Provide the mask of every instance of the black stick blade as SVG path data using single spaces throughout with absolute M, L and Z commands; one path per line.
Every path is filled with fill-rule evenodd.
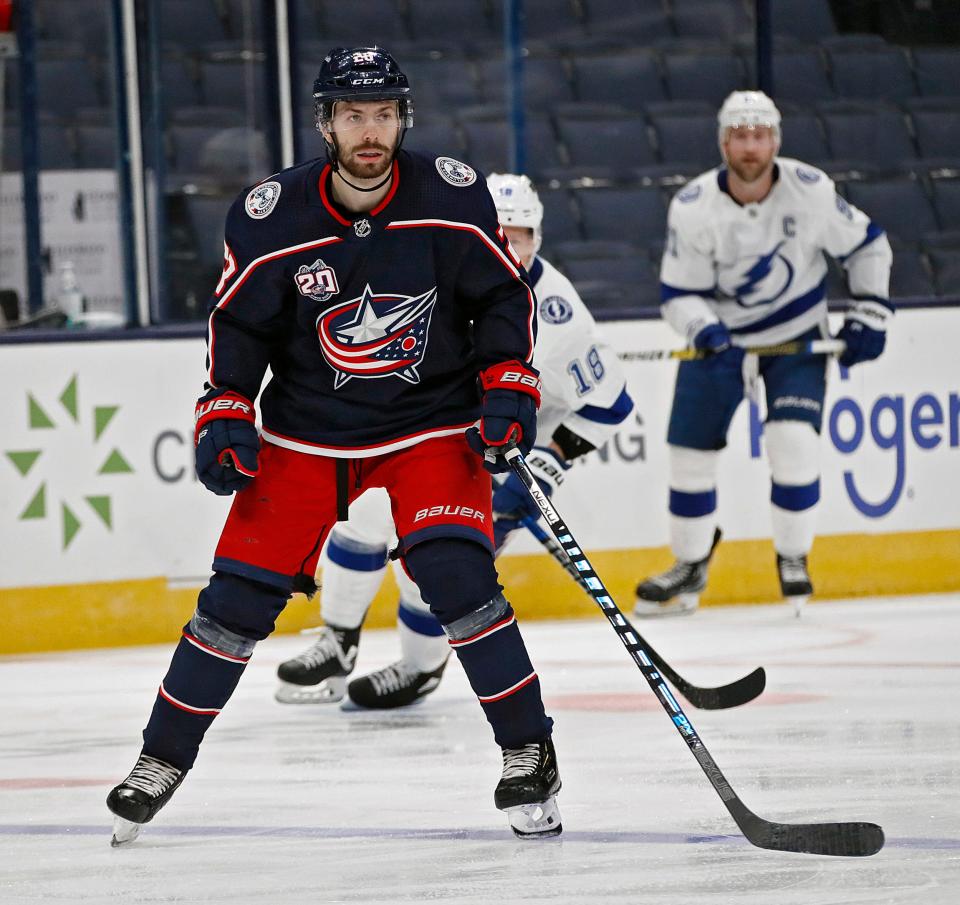
M 732 708 L 747 703 L 761 694 L 765 688 L 766 676 L 763 667 L 759 667 L 746 676 L 720 687 L 698 687 L 680 676 L 648 642 L 626 617 L 623 617 L 626 625 L 638 638 L 642 647 L 660 672 L 689 703 L 698 709 L 713 710 Z
M 764 667 L 758 667 L 752 673 L 726 685 L 714 688 L 701 688 L 684 681 L 674 682 L 677 689 L 691 704 L 699 709 L 710 710 L 726 709 L 742 705 L 758 697 L 765 689 L 766 677 Z
M 872 823 L 860 822 L 804 824 L 791 824 L 771 822 L 757 816 L 737 800 L 727 802 L 728 807 L 746 838 L 755 846 L 770 850 L 848 857 L 861 857 L 876 854 L 884 845 L 884 835 L 881 827 Z

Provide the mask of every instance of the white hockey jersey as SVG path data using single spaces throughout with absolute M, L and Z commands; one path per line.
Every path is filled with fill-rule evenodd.
M 864 214 L 837 194 L 833 181 L 822 171 L 795 159 L 777 157 L 774 187 L 760 203 L 739 204 L 726 190 L 726 168 L 712 169 L 693 180 L 674 196 L 669 209 L 667 238 L 661 265 L 661 294 L 664 318 L 690 343 L 704 325 L 719 320 L 727 326 L 738 346 L 785 342 L 816 326 L 827 324 L 825 252 L 840 261 L 847 271 L 852 296 L 887 301 L 891 252 L 884 231 Z
M 608 440 L 633 409 L 633 404 L 625 388 L 625 378 L 617 356 L 604 341 L 593 318 L 569 280 L 547 261 L 536 256 L 529 270 L 538 302 L 538 331 L 533 364 L 539 369 L 542 383 L 542 399 L 537 421 L 538 444 L 547 445 L 560 424 L 598 448 Z

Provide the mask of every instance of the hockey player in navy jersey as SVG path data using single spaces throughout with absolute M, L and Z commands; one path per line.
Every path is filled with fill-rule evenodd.
M 771 471 L 771 510 L 776 561 L 782 593 L 798 607 L 813 592 L 806 559 L 813 542 L 815 507 L 819 499 L 819 438 L 825 389 L 825 355 L 745 356 L 742 346 L 824 338 L 828 334 L 824 252 L 836 258 L 846 270 L 852 302 L 838 336 L 847 345 L 838 362 L 846 367 L 877 358 L 884 349 L 886 328 L 893 312 L 887 296 L 892 253 L 884 231 L 840 196 L 826 173 L 799 161 L 779 156 L 781 115 L 769 97 L 758 91 L 732 92 L 718 112 L 719 142 L 725 165 L 703 174 L 684 187 L 671 201 L 661 274 L 663 316 L 692 347 L 711 353 L 707 358 L 680 363 L 668 432 L 670 459 L 670 534 L 676 565 L 638 585 L 635 612 L 640 617 L 693 611 L 706 582 L 709 559 L 719 537 L 716 516 L 718 451 L 724 447 L 730 422 L 744 395 L 744 373 L 759 368 L 766 394 L 765 444 Z
M 301 654 L 280 664 L 276 699 L 285 704 L 337 703 L 347 694 L 352 705 L 383 710 L 412 704 L 438 688 L 451 650 L 441 626 L 425 604 L 416 585 L 398 561 L 392 565 L 400 593 L 398 616 L 401 659 L 346 684 L 356 662 L 362 621 L 385 576 L 388 550 L 394 546 L 394 525 L 386 492 L 373 488 L 352 504 L 349 520 L 334 527 L 322 560 L 321 612 L 324 622 L 315 642 Z M 538 254 L 542 233 L 543 204 L 527 176 L 492 173 L 487 182 L 503 228 L 530 275 L 538 298 L 539 330 L 535 357 L 543 385 L 537 428 L 540 443 L 526 459 L 528 465 L 548 494 L 560 491 L 571 462 L 606 442 L 634 409 L 620 365 L 570 281 Z M 539 510 L 512 471 L 493 491 L 494 537 L 498 553 L 523 517 L 540 518 Z
M 268 636 L 293 590 L 315 591 L 313 577 L 326 535 L 354 499 L 371 487 L 384 488 L 390 500 L 403 560 L 455 650 L 502 750 L 503 772 L 493 798 L 519 836 L 560 832 L 555 796 L 561 785 L 538 679 L 494 569 L 490 473 L 508 470 L 502 454 L 514 441 L 526 453 L 534 444 L 541 383 L 532 365 L 537 309 L 528 277 L 506 239 L 485 184 L 469 166 L 449 157 L 424 156 L 400 150 L 404 132 L 414 121 L 409 82 L 392 57 L 379 47 L 331 50 L 314 84 L 315 111 L 328 156 L 271 176 L 237 198 L 226 219 L 224 272 L 210 303 L 207 388 L 196 406 L 196 468 L 202 484 L 217 494 L 236 494 L 216 551 L 211 581 L 204 588 L 159 689 L 135 769 L 106 799 L 115 817 L 114 845 L 130 841 L 170 798 L 193 765 L 204 734 L 231 695 L 258 641 Z M 255 426 L 258 395 L 262 427 Z M 272 376 L 260 393 L 268 365 Z

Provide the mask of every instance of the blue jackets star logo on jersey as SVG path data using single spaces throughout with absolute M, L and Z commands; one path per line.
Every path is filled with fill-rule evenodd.
M 323 356 L 336 373 L 334 388 L 338 389 L 353 377 L 370 379 L 396 376 L 412 384 L 419 383 L 421 378 L 417 370 L 426 351 L 430 322 L 437 298 L 436 286 L 417 297 L 394 294 L 374 294 L 368 284 L 362 295 L 327 311 L 317 319 L 317 329 Z
M 780 241 L 770 253 L 758 257 L 743 276 L 742 280 L 734 289 L 736 300 L 743 307 L 752 307 L 771 303 L 783 295 L 791 285 L 794 274 L 794 268 L 787 258 L 778 252 L 784 242 Z M 760 298 L 753 299 L 749 297 L 760 295 Z

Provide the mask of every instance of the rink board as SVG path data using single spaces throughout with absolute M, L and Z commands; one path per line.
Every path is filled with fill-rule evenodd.
M 230 501 L 205 492 L 192 475 L 192 408 L 204 376 L 204 347 L 200 339 L 0 345 L 0 425 L 0 610 L 7 629 L 0 637 L 0 653 L 167 641 L 185 621 L 209 572 L 211 554 Z M 898 312 L 887 352 L 880 360 L 843 374 L 832 364 L 824 426 L 821 528 L 810 562 L 819 596 L 824 598 L 960 590 L 960 371 L 955 360 L 960 338 L 960 310 L 932 307 Z M 624 368 L 638 412 L 605 449 L 572 468 L 557 504 L 625 610 L 637 580 L 667 564 L 667 464 L 665 438 L 675 363 L 631 363 Z M 738 411 L 720 467 L 719 515 L 726 539 L 719 549 L 703 604 L 760 602 L 777 599 L 769 516 L 769 477 L 762 453 L 762 411 L 746 403 Z M 526 618 L 587 615 L 591 605 L 532 538 L 523 536 L 499 562 L 505 586 L 518 611 Z M 608 341 L 619 351 L 677 346 L 671 330 L 657 321 L 606 323 Z M 280 619 L 280 631 L 317 623 L 318 604 L 297 596 Z M 369 624 L 392 624 L 392 583 L 380 593 Z

